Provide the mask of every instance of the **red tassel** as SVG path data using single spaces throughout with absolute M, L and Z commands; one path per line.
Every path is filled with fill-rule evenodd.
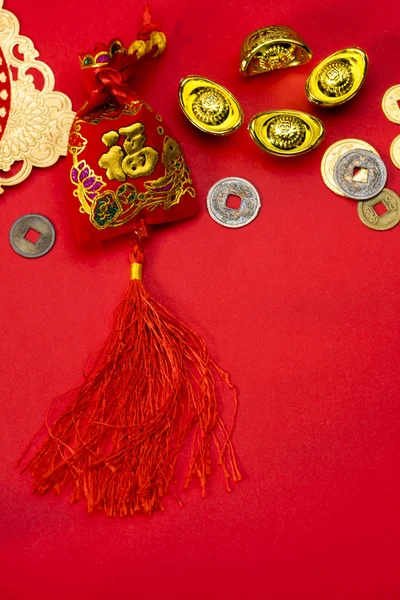
M 237 406 L 237 393 L 228 376 L 210 358 L 207 348 L 199 336 L 173 316 L 150 296 L 140 276 L 143 259 L 141 240 L 145 234 L 143 229 L 131 257 L 133 276 L 124 299 L 116 311 L 113 328 L 94 368 L 65 411 L 48 430 L 49 438 L 25 468 L 34 474 L 34 492 L 45 493 L 53 488 L 57 493 L 64 484 L 73 484 L 72 502 L 86 497 L 89 512 L 100 509 L 110 516 L 143 513 L 149 514 L 162 508 L 162 498 L 169 492 L 174 495 L 170 487 L 174 481 L 177 459 L 186 439 L 192 438 L 192 448 L 185 488 L 193 477 L 199 478 L 204 496 L 207 477 L 211 469 L 211 444 L 215 444 L 228 488 L 230 476 L 236 482 L 241 479 L 230 440 Z M 234 413 L 231 426 L 226 428 L 218 411 L 214 375 L 218 375 L 234 394 Z

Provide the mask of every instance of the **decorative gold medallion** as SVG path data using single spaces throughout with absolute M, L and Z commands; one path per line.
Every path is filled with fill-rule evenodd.
M 396 167 L 400 169 L 400 136 L 397 136 L 393 141 L 391 145 L 390 152 L 391 159 L 393 163 Z
M 309 62 L 312 57 L 312 52 L 301 37 L 296 32 L 290 28 L 285 26 L 269 26 L 255 31 L 246 37 L 242 45 L 241 54 L 240 72 L 244 75 L 248 76 L 266 72 L 277 69 L 296 66 Z
M 264 150 L 272 154 L 283 156 L 295 156 L 309 151 L 317 147 L 321 142 L 325 133 L 323 123 L 315 117 L 299 111 L 285 110 L 280 111 L 269 111 L 257 114 L 251 120 L 249 124 L 249 131 L 252 138 L 257 145 Z
M 385 188 L 378 195 L 371 199 L 359 202 L 357 209 L 360 220 L 368 227 L 374 230 L 382 231 L 390 229 L 396 226 L 400 221 L 400 199 L 396 193 L 389 189 Z
M 342 50 L 331 55 L 314 68 L 307 81 L 305 90 L 309 101 L 324 107 L 334 107 L 343 104 L 355 96 L 365 79 L 368 66 L 368 58 L 364 51 L 359 48 L 355 47 Z
M 190 122 L 199 129 L 204 132 L 216 135 L 226 135 L 231 133 L 240 127 L 243 122 L 243 113 L 240 104 L 232 94 L 224 87 L 208 79 L 198 76 L 189 76 L 181 81 L 179 89 L 179 103 L 183 112 Z
M 384 95 L 382 101 L 382 109 L 386 117 L 391 121 L 397 124 L 400 124 L 400 85 L 395 85 L 387 90 Z
M 68 136 L 75 114 L 72 110 L 71 102 L 67 96 L 54 90 L 55 79 L 51 69 L 37 58 L 39 54 L 29 38 L 19 35 L 19 22 L 12 13 L 2 8 L 4 0 L 0 0 L 0 172 L 0 193 L 4 192 L 4 187 L 17 184 L 25 180 L 31 172 L 33 167 L 46 167 L 52 165 L 62 156 L 67 156 Z M 32 71 L 37 71 L 43 80 L 43 85 L 40 89 L 36 87 Z M 17 161 L 19 169 L 8 176 L 6 175 Z M 8 108 L 3 103 L 8 103 Z
M 348 152 L 355 149 L 368 150 L 379 156 L 378 152 L 369 144 L 363 140 L 353 139 L 342 139 L 330 146 L 326 151 L 321 162 L 321 174 L 324 181 L 328 188 L 336 194 L 341 196 L 345 196 L 336 185 L 333 174 L 335 166 L 339 158 Z M 360 169 L 360 172 L 356 175 L 360 179 L 365 178 L 366 174 L 364 169 Z

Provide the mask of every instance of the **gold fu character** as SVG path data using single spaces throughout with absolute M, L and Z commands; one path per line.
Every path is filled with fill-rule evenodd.
M 101 156 L 98 163 L 101 168 L 106 169 L 106 175 L 109 180 L 117 180 L 121 182 L 125 182 L 127 177 L 133 179 L 150 175 L 154 172 L 159 159 L 159 154 L 153 147 L 145 146 L 146 138 L 144 134 L 145 126 L 141 123 L 136 123 L 127 127 L 120 128 L 118 132 L 112 130 L 103 135 L 102 141 L 109 149 L 106 153 Z M 121 135 L 125 137 L 123 148 L 117 144 Z

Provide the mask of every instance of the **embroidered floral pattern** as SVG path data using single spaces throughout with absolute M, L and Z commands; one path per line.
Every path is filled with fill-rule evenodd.
M 79 124 L 75 124 L 75 131 L 71 133 L 69 146 L 73 157 L 73 166 L 71 170 L 71 181 L 76 187 L 74 194 L 79 200 L 81 204 L 80 211 L 89 215 L 90 221 L 97 229 L 104 229 L 109 226 L 121 226 L 136 216 L 144 209 L 151 211 L 162 206 L 166 211 L 179 202 L 184 193 L 195 196 L 189 169 L 186 164 L 180 145 L 170 137 L 165 136 L 163 146 L 162 159 L 165 169 L 165 176 L 143 183 L 146 191 L 138 193 L 137 189 L 133 184 L 125 183 L 119 186 L 116 192 L 110 191 L 101 193 L 102 189 L 107 185 L 101 176 L 97 175 L 84 160 L 79 161 L 78 155 L 82 152 L 86 145 L 86 141 L 79 132 Z

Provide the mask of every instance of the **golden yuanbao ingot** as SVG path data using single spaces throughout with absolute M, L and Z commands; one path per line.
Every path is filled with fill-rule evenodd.
M 334 107 L 343 104 L 355 96 L 365 79 L 368 67 L 368 58 L 365 52 L 359 48 L 354 47 L 339 51 L 329 56 L 316 66 L 310 75 L 306 83 L 305 91 L 309 100 L 314 103 L 324 107 Z
M 202 131 L 216 135 L 226 135 L 231 133 L 240 127 L 243 122 L 243 112 L 239 103 L 233 95 L 224 87 L 206 78 L 198 76 L 189 76 L 182 80 L 179 87 L 179 103 L 185 115 L 192 124 Z
M 294 156 L 305 153 L 317 147 L 321 142 L 324 136 L 325 131 L 322 122 L 315 117 L 299 111 L 287 110 L 282 110 L 278 111 L 269 111 L 257 114 L 251 120 L 249 124 L 249 131 L 252 138 L 258 146 L 269 153 L 281 156 Z
M 247 76 L 266 72 L 277 69 L 296 66 L 309 62 L 312 57 L 312 52 L 301 37 L 296 32 L 290 28 L 285 26 L 269 26 L 255 31 L 246 37 L 242 45 L 241 54 L 240 72 Z

